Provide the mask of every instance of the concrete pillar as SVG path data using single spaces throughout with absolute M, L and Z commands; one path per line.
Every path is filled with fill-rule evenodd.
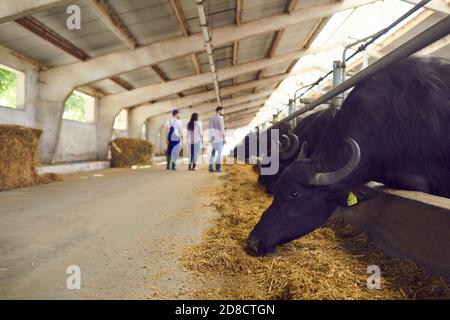
M 132 108 L 129 113 L 129 129 L 128 127 L 129 132 L 129 136 L 132 138 L 139 138 L 140 136 L 141 130 L 143 125 L 147 125 L 149 119 L 137 119 L 137 116 L 135 112 L 134 113 Z
M 148 119 L 146 120 L 144 125 L 146 126 L 146 141 L 150 142 L 151 137 L 149 133 L 151 128 L 151 124 Z
M 168 115 L 159 115 L 161 116 L 152 117 L 146 121 L 147 125 L 147 132 L 148 140 L 153 146 L 153 150 L 154 154 L 160 154 L 165 151 L 167 147 L 165 142 L 164 131 L 163 129 L 165 121 L 171 117 Z
M 107 109 L 100 107 L 98 111 L 97 128 L 97 159 L 102 160 L 106 159 L 108 154 L 108 145 L 110 141 L 112 136 L 115 117 L 119 114 L 122 108 L 115 106 Z M 139 137 L 139 131 L 138 134 L 136 137 Z
M 39 88 L 39 95 L 35 116 L 37 127 L 43 130 L 39 145 L 40 147 L 39 153 L 41 163 L 53 163 L 57 145 L 58 145 L 61 128 L 63 111 L 64 111 L 64 103 L 67 98 L 72 92 L 72 87 L 64 84 L 51 81 L 52 82 L 47 82 Z

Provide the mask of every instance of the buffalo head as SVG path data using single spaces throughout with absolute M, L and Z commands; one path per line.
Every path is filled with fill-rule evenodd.
M 350 137 L 345 140 L 351 148 L 351 157 L 341 169 L 333 172 L 319 172 L 315 169 L 314 162 L 306 157 L 306 141 L 302 146 L 297 158 L 280 176 L 273 187 L 274 199 L 271 205 L 262 215 L 259 221 L 250 233 L 247 242 L 249 253 L 254 254 L 263 254 L 273 252 L 277 245 L 283 244 L 305 235 L 322 225 L 336 208 L 338 204 L 332 195 L 337 192 L 335 187 L 349 177 L 359 164 L 361 157 L 361 152 L 358 143 Z

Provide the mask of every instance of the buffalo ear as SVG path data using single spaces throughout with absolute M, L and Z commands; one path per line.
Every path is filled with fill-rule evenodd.
M 346 187 L 342 188 L 338 190 L 332 191 L 327 195 L 327 199 L 332 200 L 336 202 L 341 206 L 347 207 L 351 206 L 356 205 L 361 202 L 377 196 L 379 192 L 374 189 L 369 187 L 365 185 L 356 185 L 358 186 Z
M 298 155 L 298 160 L 307 160 L 307 141 L 304 141 L 301 147 L 301 149 Z

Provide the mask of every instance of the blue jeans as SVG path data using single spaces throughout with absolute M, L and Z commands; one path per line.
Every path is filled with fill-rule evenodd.
M 211 166 L 214 164 L 216 152 L 217 152 L 217 156 L 216 167 L 217 165 L 220 169 L 220 166 L 222 162 L 222 152 L 224 144 L 223 142 L 215 142 L 217 143 L 212 143 L 212 150 L 210 158 L 209 165 Z
M 169 141 L 167 152 L 167 156 L 169 160 L 169 161 L 176 162 L 178 158 L 179 154 L 179 145 L 180 141 Z
M 197 163 L 198 155 L 200 147 L 200 143 L 196 143 L 194 144 L 190 144 L 190 164 L 195 164 Z

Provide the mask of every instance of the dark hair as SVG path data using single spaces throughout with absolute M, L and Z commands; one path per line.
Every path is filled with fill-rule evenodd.
M 191 116 L 190 120 L 187 125 L 187 129 L 190 131 L 194 131 L 195 126 L 195 122 L 198 121 L 198 113 L 193 113 Z
M 224 107 L 223 106 L 219 106 L 216 108 L 216 112 L 220 112 L 219 111 L 224 109 Z
M 179 110 L 175 109 L 172 111 L 172 115 L 174 116 L 178 114 L 179 114 Z

